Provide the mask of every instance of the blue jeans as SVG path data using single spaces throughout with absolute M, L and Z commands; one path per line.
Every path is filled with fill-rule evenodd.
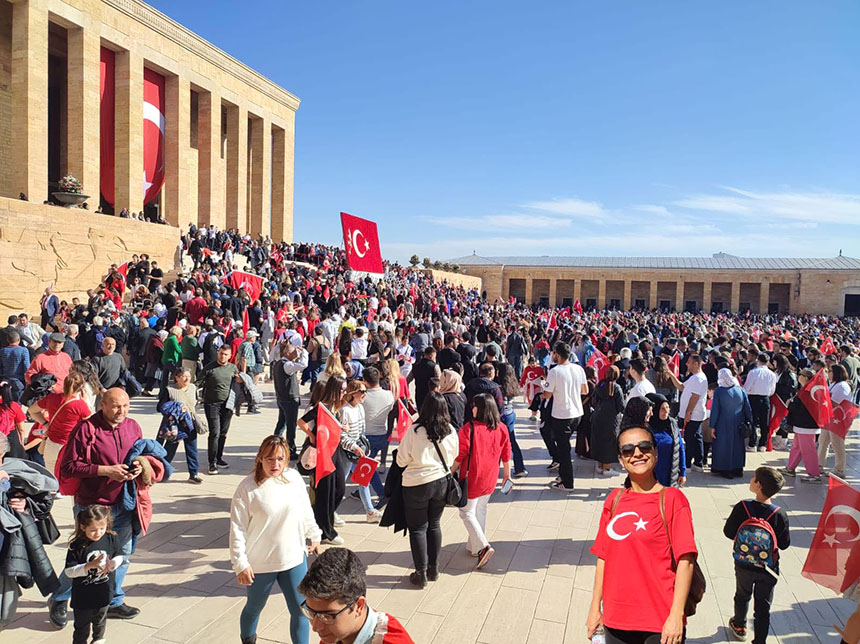
M 199 471 L 199 466 L 197 444 L 197 433 L 190 437 L 183 440 L 185 451 L 188 472 L 190 477 L 196 476 Z M 158 441 L 164 447 L 167 453 L 166 458 L 167 462 L 172 462 L 178 448 L 179 441 Z
M 379 435 L 367 435 L 370 447 L 368 455 L 371 458 L 375 458 L 377 454 L 381 454 L 380 462 L 382 467 L 386 467 L 386 463 L 389 444 L 388 436 L 384 434 Z
M 110 603 L 110 607 L 117 607 L 123 604 L 125 595 L 122 585 L 128 570 L 130 556 L 134 553 L 137 539 L 135 527 L 136 521 L 136 512 L 124 510 L 115 505 L 110 507 L 113 520 L 113 529 L 117 536 L 123 557 L 123 563 L 115 570 L 115 585 L 113 597 Z M 59 576 L 60 587 L 53 593 L 52 598 L 55 602 L 69 601 L 71 595 L 72 583 L 63 570 Z M 73 509 L 75 516 L 85 507 L 75 504 Z
M 515 413 L 511 412 L 512 413 L 502 416 L 501 420 L 508 429 L 513 457 L 514 467 L 514 473 L 518 473 L 525 471 L 525 467 L 522 452 L 516 440 L 514 429 L 516 418 Z
M 369 486 L 358 486 L 359 496 L 367 513 L 374 509 L 370 493 Z M 379 498 L 382 499 L 384 495 L 383 485 L 377 472 L 374 473 L 370 483 Z M 347 476 L 351 475 L 358 463 L 350 461 Z
M 240 633 L 242 638 L 248 638 L 255 635 L 261 613 L 266 604 L 274 584 L 277 582 L 285 598 L 290 614 L 290 639 L 293 644 L 308 644 L 309 638 L 309 622 L 301 611 L 300 607 L 303 597 L 298 591 L 298 585 L 307 573 L 307 563 L 305 559 L 302 563 L 291 569 L 285 571 L 268 573 L 256 573 L 252 584 L 247 587 L 247 597 L 245 605 L 240 616 Z

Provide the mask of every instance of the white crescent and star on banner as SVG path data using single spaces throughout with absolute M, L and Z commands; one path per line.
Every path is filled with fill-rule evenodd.
M 364 258 L 370 248 L 368 243 L 361 230 L 357 229 L 354 229 L 347 235 L 352 249 L 359 258 Z M 361 235 L 362 242 L 360 245 L 358 239 Z M 360 249 L 363 244 L 363 251 Z
M 849 517 L 854 520 L 857 527 L 857 535 L 846 541 L 842 541 L 838 539 L 835 532 L 831 534 L 825 534 L 823 539 L 826 544 L 834 548 L 839 544 L 843 544 L 852 543 L 860 540 L 860 510 L 851 506 L 845 505 L 835 505 L 825 518 L 825 524 L 832 516 L 841 514 Z
M 371 475 L 372 466 L 368 463 L 365 462 L 359 466 L 357 472 L 358 478 L 363 478 Z M 366 474 L 362 473 L 366 470 Z
M 818 390 L 823 390 L 826 392 L 828 391 L 824 385 L 816 385 L 811 388 L 810 393 L 810 397 L 817 402 L 821 404 L 826 406 L 828 402 L 827 400 L 819 400 L 816 396 Z
M 614 540 L 621 541 L 630 536 L 633 532 L 645 529 L 648 522 L 643 520 L 637 512 L 624 512 L 615 516 L 609 523 L 606 528 L 607 535 Z M 637 517 L 638 521 L 634 522 L 635 530 L 622 534 L 620 534 L 616 531 L 615 526 L 616 522 L 620 519 L 628 516 L 633 516 Z
M 149 121 L 156 125 L 159 129 L 163 140 L 165 134 L 165 115 L 160 111 L 156 105 L 147 101 L 143 101 L 143 115 L 144 121 Z M 144 169 L 143 183 L 144 197 L 146 196 L 146 192 L 152 187 L 153 183 L 148 180 Z M 155 171 L 156 175 L 163 169 L 163 165 Z

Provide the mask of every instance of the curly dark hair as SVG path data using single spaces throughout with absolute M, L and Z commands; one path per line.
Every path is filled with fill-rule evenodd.
M 345 548 L 330 548 L 319 555 L 309 568 L 307 573 L 298 586 L 298 591 L 307 598 L 331 601 L 337 601 L 349 606 L 367 593 L 364 567 L 358 556 L 350 550 Z

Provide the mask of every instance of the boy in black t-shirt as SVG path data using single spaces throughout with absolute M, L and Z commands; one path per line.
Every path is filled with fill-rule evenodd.
M 763 562 L 759 566 L 735 560 L 736 591 L 734 599 L 734 615 L 729 621 L 730 630 L 737 639 L 745 640 L 747 635 L 746 620 L 750 599 L 754 599 L 754 635 L 753 644 L 765 644 L 769 629 L 770 609 L 779 572 L 776 550 L 772 553 L 772 567 Z M 774 468 L 764 466 L 757 468 L 749 486 L 756 499 L 752 501 L 742 501 L 735 505 L 724 527 L 724 535 L 733 541 L 739 538 L 739 531 L 746 520 L 763 519 L 770 525 L 776 538 L 775 546 L 780 550 L 786 550 L 790 544 L 788 517 L 784 510 L 771 504 L 771 497 L 782 489 L 784 482 L 783 476 Z M 768 553 L 759 551 L 758 556 L 763 560 Z M 751 550 L 747 545 L 740 545 L 744 552 Z M 755 527 L 749 525 L 742 530 L 746 532 Z

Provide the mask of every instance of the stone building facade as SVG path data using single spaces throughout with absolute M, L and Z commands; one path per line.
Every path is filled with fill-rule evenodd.
M 528 304 L 567 306 L 578 300 L 584 308 L 640 308 L 676 310 L 749 311 L 754 313 L 851 315 L 860 316 L 860 260 L 843 256 L 820 259 L 741 258 L 720 253 L 708 258 L 484 257 L 474 255 L 448 260 L 451 264 L 459 264 L 463 272 L 481 278 L 486 295 L 490 300 L 515 298 Z
M 170 225 L 186 227 L 190 221 L 269 235 L 275 240 L 292 240 L 295 114 L 300 102 L 295 96 L 139 0 L 0 0 L 0 197 L 15 198 L 24 192 L 32 203 L 45 201 L 58 178 L 70 173 L 81 180 L 92 211 L 99 205 L 100 167 L 100 52 L 103 47 L 115 52 L 115 209 L 143 210 L 143 79 L 145 67 L 165 77 L 164 142 L 165 180 L 158 207 Z

